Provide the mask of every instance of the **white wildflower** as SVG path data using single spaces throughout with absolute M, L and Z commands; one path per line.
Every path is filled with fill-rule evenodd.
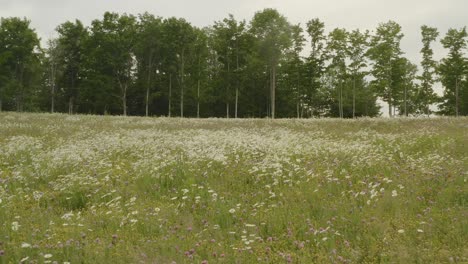
M 20 227 L 19 223 L 15 221 L 16 222 L 12 222 L 11 227 L 12 230 L 14 231 L 18 231 L 19 227 Z
M 43 193 L 36 191 L 34 191 L 33 194 L 33 198 L 37 201 L 38 201 L 42 198 L 43 194 Z
M 31 246 L 31 244 L 24 242 L 21 244 L 21 248 L 30 248 Z
M 233 208 L 229 210 L 229 213 L 233 214 L 234 213 L 237 211 Z

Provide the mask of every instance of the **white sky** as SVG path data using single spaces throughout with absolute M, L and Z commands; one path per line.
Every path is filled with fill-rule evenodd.
M 325 22 L 326 30 L 330 31 L 336 27 L 343 27 L 350 30 L 356 28 L 374 30 L 379 23 L 394 20 L 402 26 L 405 36 L 402 41 L 402 48 L 408 58 L 414 63 L 419 64 L 421 44 L 420 37 L 420 26 L 424 24 L 438 28 L 441 35 L 445 34 L 449 28 L 460 28 L 468 25 L 468 0 L 281 0 L 191 0 L 78 0 L 0 0 L 0 17 L 20 16 L 29 18 L 44 44 L 46 39 L 55 36 L 55 27 L 68 20 L 80 19 L 87 26 L 94 19 L 100 19 L 105 11 L 136 14 L 147 11 L 157 16 L 168 17 L 174 16 L 185 18 L 194 25 L 200 27 L 212 25 L 214 21 L 221 20 L 231 13 L 239 20 L 250 20 L 255 12 L 268 7 L 275 8 L 289 19 L 292 24 L 300 23 L 304 25 L 309 20 L 317 17 Z M 436 43 L 434 47 L 435 59 L 439 59 L 446 54 L 440 44 Z

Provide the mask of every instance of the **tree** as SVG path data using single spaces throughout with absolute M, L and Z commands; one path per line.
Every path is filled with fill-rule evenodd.
M 291 26 L 285 17 L 279 14 L 277 10 L 273 9 L 264 9 L 264 10 L 255 14 L 251 23 L 251 31 L 258 41 L 258 53 L 266 62 L 270 71 L 270 108 L 271 118 L 275 119 L 275 103 L 276 81 L 276 72 L 279 61 L 285 51 L 292 45 L 291 36 Z
M 398 113 L 401 115 L 407 116 L 416 112 L 417 108 L 417 91 L 418 91 L 416 83 L 415 83 L 417 71 L 418 70 L 416 65 L 410 62 L 407 58 L 402 57 L 393 61 L 392 72 L 392 82 L 394 89 L 394 109 L 398 109 Z
M 311 40 L 311 52 L 306 62 L 306 68 L 308 73 L 305 78 L 309 84 L 305 88 L 304 96 L 309 108 L 313 108 L 312 113 L 319 115 L 324 115 L 327 110 L 328 112 L 328 96 L 324 95 L 328 92 L 323 89 L 322 80 L 324 76 L 325 68 L 325 62 L 327 58 L 327 54 L 325 48 L 326 37 L 324 33 L 325 24 L 317 18 L 307 21 L 307 32 Z
M 161 66 L 162 54 L 163 37 L 162 28 L 162 19 L 146 13 L 139 16 L 140 23 L 139 21 L 137 28 L 138 39 L 136 40 L 135 47 L 135 54 L 138 65 L 137 76 L 142 82 L 145 89 L 145 95 L 144 99 L 145 109 L 145 116 L 149 116 L 149 110 L 151 99 L 155 97 L 158 93 L 153 93 L 152 88 L 154 85 L 154 77 L 159 71 Z
M 131 85 L 134 78 L 135 62 L 134 48 L 136 39 L 136 18 L 131 15 L 120 15 L 116 13 L 112 13 L 106 12 L 102 21 L 96 19 L 92 23 L 91 34 L 93 41 L 97 42 L 95 52 L 95 56 L 100 60 L 94 62 L 102 64 L 101 66 L 93 65 L 99 67 L 102 73 L 110 74 L 108 81 L 111 80 L 110 86 L 117 87 L 117 89 L 113 89 L 113 95 L 120 99 L 123 116 L 127 116 L 127 98 L 128 90 Z
M 81 73 L 84 54 L 84 43 L 88 35 L 88 33 L 81 21 L 77 20 L 74 23 L 69 21 L 58 26 L 56 30 L 59 35 L 57 41 L 57 45 L 56 50 L 61 50 L 61 52 L 56 54 L 49 54 L 50 56 L 54 56 L 54 58 L 63 70 L 61 83 L 65 89 L 65 95 L 68 101 L 68 113 L 71 114 L 75 112 L 75 104 L 79 94 L 79 90 L 80 82 L 82 78 Z
M 343 103 L 343 90 L 347 76 L 347 68 L 346 61 L 348 52 L 348 34 L 346 30 L 337 28 L 329 33 L 327 49 L 329 57 L 331 60 L 328 66 L 328 73 L 332 76 L 333 80 L 332 85 L 334 85 L 337 92 L 337 97 L 339 113 L 339 117 L 342 118 L 344 117 Z
M 468 35 L 467 35 L 466 27 L 459 30 L 453 29 L 449 29 L 445 37 L 441 41 L 443 47 L 449 50 L 448 56 L 442 60 L 438 68 L 438 72 L 442 83 L 445 88 L 443 99 L 444 100 L 440 107 L 442 113 L 456 116 L 468 114 L 468 101 L 464 101 L 462 98 L 467 97 L 465 85 L 462 78 L 466 72 L 467 68 L 466 58 L 464 58 L 464 49 L 466 49 L 467 45 L 466 39 Z
M 16 17 L 10 18 L 2 18 L 0 22 L 0 93 L 0 111 L 2 108 L 5 100 L 7 104 L 14 104 L 16 111 L 23 111 L 25 104 L 26 98 L 33 96 L 31 89 L 35 84 L 35 80 L 40 70 L 40 44 L 36 32 L 30 28 L 30 21 L 25 18 L 21 19 Z M 3 99 L 4 94 L 12 97 Z
M 206 83 L 207 77 L 206 79 L 207 69 L 207 60 L 209 55 L 208 46 L 208 39 L 205 30 L 195 29 L 196 39 L 194 43 L 194 50 L 195 56 L 193 56 L 194 61 L 192 64 L 193 69 L 192 72 L 196 75 L 195 80 L 196 78 L 196 100 L 197 104 L 196 111 L 196 117 L 200 119 L 200 103 L 202 99 L 203 93 L 201 87 L 202 83 Z
M 302 109 L 304 108 L 305 91 L 304 90 L 305 85 L 304 81 L 305 73 L 304 75 L 305 65 L 301 57 L 301 53 L 303 49 L 305 40 L 301 26 L 299 24 L 292 26 L 291 30 L 292 34 L 292 38 L 293 44 L 291 48 L 286 55 L 286 61 L 284 64 L 284 72 L 289 94 L 293 95 L 293 97 L 289 99 L 293 103 L 295 103 L 296 113 L 296 118 L 301 118 Z
M 352 96 L 352 118 L 356 118 L 356 84 L 359 78 L 363 78 L 366 73 L 362 71 L 367 66 L 366 55 L 365 57 L 368 46 L 369 31 L 362 33 L 358 30 L 354 30 L 349 34 L 348 41 L 349 41 L 347 50 L 350 61 L 350 66 L 349 64 L 351 78 L 353 83 Z
M 46 51 L 45 65 L 47 70 L 47 85 L 50 89 L 50 112 L 53 113 L 55 112 L 55 108 L 57 93 L 57 80 L 63 71 L 63 66 L 60 62 L 61 58 L 64 56 L 63 51 L 57 39 L 50 39 L 48 42 L 48 47 Z
M 423 72 L 418 78 L 421 82 L 417 100 L 418 106 L 418 111 L 427 115 L 431 114 L 429 106 L 436 102 L 437 96 L 434 91 L 433 87 L 435 80 L 434 76 L 436 69 L 436 63 L 433 57 L 433 51 L 431 47 L 431 43 L 435 41 L 439 34 L 436 28 L 429 27 L 425 25 L 421 26 L 421 31 L 423 47 L 421 50 L 422 60 L 421 64 Z
M 194 41 L 196 40 L 196 35 L 192 26 L 184 19 L 178 19 L 173 17 L 168 19 L 164 20 L 164 33 L 165 45 L 167 45 L 165 52 L 167 52 L 174 56 L 177 63 L 175 67 L 177 70 L 177 80 L 179 85 L 180 91 L 180 116 L 184 118 L 184 96 L 186 68 L 186 63 L 192 51 Z
M 226 108 L 226 117 L 229 118 L 230 103 L 232 99 L 232 87 L 235 87 L 235 113 L 234 115 L 237 119 L 238 113 L 238 102 L 241 76 L 240 75 L 241 67 L 240 63 L 244 60 L 245 54 L 244 44 L 245 42 L 246 28 L 245 21 L 237 22 L 232 14 L 230 16 L 222 21 L 216 22 L 213 28 L 213 36 L 214 43 L 213 47 L 217 55 L 217 57 L 223 68 L 222 81 L 218 84 L 224 89 L 222 97 L 225 102 Z
M 372 68 L 371 73 L 375 79 L 372 83 L 381 99 L 389 104 L 389 117 L 393 116 L 392 109 L 395 90 L 395 86 L 392 82 L 392 68 L 395 64 L 394 63 L 403 53 L 400 48 L 400 42 L 404 35 L 401 32 L 401 26 L 393 21 L 388 21 L 390 22 L 380 24 L 376 31 L 376 35 L 372 36 L 370 48 L 367 53 L 372 62 Z

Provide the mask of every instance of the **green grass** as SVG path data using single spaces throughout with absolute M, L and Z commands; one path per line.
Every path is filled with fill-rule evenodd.
M 311 120 L 274 120 L 176 119 L 159 118 L 76 116 L 41 114 L 0 113 L 0 263 L 65 263 L 200 263 L 205 260 L 214 263 L 468 263 L 468 187 L 468 118 L 407 119 Z

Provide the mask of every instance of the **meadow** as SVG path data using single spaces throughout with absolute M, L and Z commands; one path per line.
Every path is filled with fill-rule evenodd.
M 468 263 L 468 118 L 370 119 L 347 120 L 327 119 L 300 120 L 232 119 L 185 119 L 37 114 L 0 113 L 0 263 L 292 263 Z

